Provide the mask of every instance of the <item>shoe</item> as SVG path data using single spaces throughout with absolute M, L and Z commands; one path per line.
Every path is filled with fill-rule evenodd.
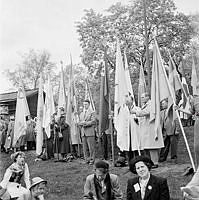
M 182 176 L 186 176 L 194 174 L 194 171 L 192 167 L 188 167 L 184 170 L 186 171 L 182 174 Z
M 89 165 L 93 165 L 94 163 L 94 161 L 90 161 L 89 164 Z
M 89 164 L 89 161 L 88 160 L 84 160 L 83 163 L 84 164 Z
M 153 169 L 158 168 L 158 164 L 154 164 L 151 168 Z
M 171 158 L 171 163 L 173 164 L 177 164 L 177 158 L 173 158 L 172 160 Z

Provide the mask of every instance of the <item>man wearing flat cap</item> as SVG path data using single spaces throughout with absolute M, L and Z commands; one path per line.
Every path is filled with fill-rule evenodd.
M 101 160 L 95 163 L 95 170 L 94 174 L 87 176 L 85 185 L 84 186 L 84 195 L 83 200 L 122 200 L 122 193 L 120 189 L 120 186 L 118 176 L 114 174 L 110 174 L 109 171 L 109 164 L 106 162 Z
M 47 181 L 46 181 L 43 179 L 39 177 L 35 177 L 32 179 L 32 183 L 29 189 L 29 193 L 25 194 L 18 198 L 18 200 L 44 200 L 44 196 L 43 196 L 45 192 L 46 188 Z
M 151 174 L 150 175 L 150 170 L 153 165 L 153 164 L 152 160 L 148 157 L 144 156 L 138 156 L 131 160 L 129 164 L 129 168 L 131 172 L 138 175 L 139 176 L 128 180 L 127 189 L 127 200 L 170 200 L 169 189 L 167 184 L 167 180 L 164 178 L 158 177 Z

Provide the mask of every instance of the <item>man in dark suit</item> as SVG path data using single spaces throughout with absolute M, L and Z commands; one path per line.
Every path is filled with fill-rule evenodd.
M 79 125 L 81 128 L 81 136 L 83 144 L 83 148 L 84 158 L 86 162 L 86 163 L 93 164 L 94 164 L 95 158 L 95 148 L 96 144 L 95 139 L 95 127 L 94 127 L 96 123 L 95 113 L 89 108 L 90 106 L 90 102 L 89 100 L 85 100 L 84 103 L 84 110 L 82 114 L 81 112 Z
M 150 170 L 153 164 L 153 163 L 150 158 L 143 156 L 138 156 L 136 157 L 130 161 L 129 166 L 131 172 L 138 175 L 139 176 L 128 180 L 127 191 L 127 200 L 170 200 L 169 189 L 167 184 L 167 180 L 164 178 L 158 177 L 151 174 L 150 175 Z
M 174 163 L 177 161 L 177 151 L 179 134 L 181 130 L 180 131 L 180 126 L 178 120 L 179 119 L 172 120 L 172 117 L 169 117 L 169 116 L 168 112 L 172 112 L 170 110 L 173 109 L 172 106 L 169 111 L 167 110 L 168 106 L 168 99 L 164 99 L 162 102 L 162 109 L 164 110 L 161 110 L 161 118 L 162 130 L 164 141 L 164 146 L 166 146 L 162 148 L 160 152 L 159 162 L 165 162 L 169 153 L 169 149 L 171 149 L 171 158 Z

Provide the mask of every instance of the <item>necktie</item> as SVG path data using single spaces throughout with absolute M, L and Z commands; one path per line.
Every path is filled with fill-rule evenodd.
M 146 187 L 148 180 L 147 182 L 145 181 L 140 181 L 141 195 L 142 200 L 143 200 L 145 195 Z
M 145 194 L 146 186 L 142 184 L 140 184 L 141 188 L 141 196 L 142 200 L 144 199 Z
M 85 120 L 86 116 L 87 111 L 85 110 L 84 117 Z

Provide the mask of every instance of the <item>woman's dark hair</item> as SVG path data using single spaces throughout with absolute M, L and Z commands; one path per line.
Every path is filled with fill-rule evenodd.
M 150 171 L 152 167 L 153 163 L 151 162 L 146 161 L 148 160 L 139 160 L 136 162 L 132 162 L 135 160 L 132 159 L 129 164 L 129 169 L 132 173 L 137 174 L 136 167 L 136 163 L 141 161 L 146 165 L 149 170 Z
M 16 153 L 11 154 L 11 158 L 15 163 L 17 161 L 17 157 L 20 155 L 25 158 L 25 153 L 24 153 L 20 151 L 18 152 L 14 152 Z

